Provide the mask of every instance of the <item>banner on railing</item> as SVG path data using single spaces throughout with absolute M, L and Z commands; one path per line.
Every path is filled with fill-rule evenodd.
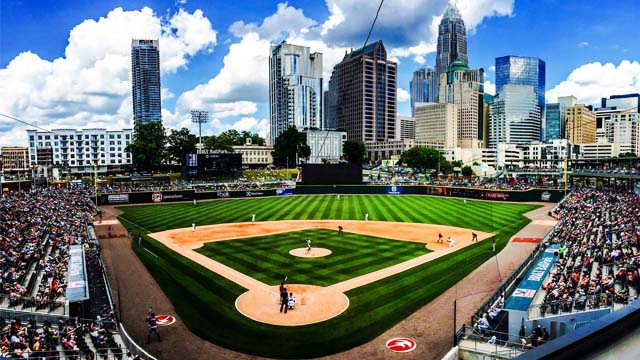
M 529 271 L 524 279 L 520 283 L 506 302 L 505 309 L 514 310 L 526 311 L 529 307 L 533 299 L 537 292 L 541 287 L 543 281 L 550 270 L 555 260 L 555 254 L 559 247 L 556 243 L 548 247 Z
M 288 188 L 286 189 L 277 189 L 276 191 L 276 195 L 279 196 L 293 195 L 293 189 Z
M 70 302 L 74 302 L 87 300 L 89 298 L 86 266 L 83 247 L 82 245 L 71 245 L 69 248 L 69 256 L 70 254 L 67 277 L 66 299 Z

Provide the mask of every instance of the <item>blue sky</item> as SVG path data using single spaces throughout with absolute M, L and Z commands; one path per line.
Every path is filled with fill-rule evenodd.
M 101 1 L 71 0 L 63 2 L 4 0 L 0 2 L 0 112 L 21 118 L 47 128 L 78 127 L 131 127 L 129 43 L 132 37 L 161 37 L 163 104 L 163 121 L 168 128 L 191 126 L 187 110 L 195 108 L 210 109 L 213 118 L 205 133 L 215 133 L 231 128 L 266 133 L 268 113 L 267 57 L 269 44 L 285 39 L 323 53 L 326 84 L 332 67 L 343 55 L 346 47 L 361 47 L 378 4 L 368 0 L 292 1 L 286 2 L 252 0 L 222 1 Z M 470 67 L 486 69 L 487 90 L 494 81 L 493 65 L 495 57 L 506 55 L 537 56 L 547 62 L 547 96 L 550 101 L 561 95 L 576 95 L 581 102 L 596 104 L 602 96 L 640 91 L 640 68 L 636 35 L 640 2 L 633 0 L 610 1 L 546 0 L 456 0 L 468 29 Z M 390 55 L 399 62 L 399 115 L 410 114 L 407 93 L 412 72 L 419 66 L 433 65 L 435 56 L 436 27 L 448 0 L 386 0 L 371 40 L 382 39 Z M 25 145 L 26 126 L 0 118 L 0 145 Z

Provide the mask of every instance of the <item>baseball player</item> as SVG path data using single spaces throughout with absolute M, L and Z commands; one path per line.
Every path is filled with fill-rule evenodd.
M 365 221 L 368 221 L 369 214 L 367 213 L 369 212 L 365 213 Z
M 192 231 L 193 233 L 196 229 L 196 224 L 194 223 L 192 223 Z
M 256 216 L 256 214 L 252 214 L 252 222 L 255 222 Z
M 307 253 L 309 253 L 311 249 L 311 240 L 309 239 L 306 240 L 307 244 Z
M 454 240 L 453 238 L 449 236 L 448 239 L 449 246 L 450 248 L 454 247 Z

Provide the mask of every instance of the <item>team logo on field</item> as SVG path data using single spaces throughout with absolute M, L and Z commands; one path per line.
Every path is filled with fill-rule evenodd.
M 386 348 L 394 352 L 398 352 L 403 353 L 413 351 L 416 347 L 415 341 L 409 338 L 393 338 L 386 342 Z
M 159 326 L 167 326 L 172 324 L 176 321 L 175 317 L 168 315 L 159 315 L 157 316 L 156 317 L 156 324 Z
M 155 202 L 161 202 L 162 200 L 162 193 L 158 192 L 156 192 L 152 194 L 152 201 Z

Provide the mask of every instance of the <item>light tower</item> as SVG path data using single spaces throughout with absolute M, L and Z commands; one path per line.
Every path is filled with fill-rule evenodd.
M 190 110 L 192 121 L 194 123 L 198 123 L 199 127 L 199 149 L 203 148 L 202 140 L 201 127 L 203 123 L 207 123 L 209 119 L 209 115 L 208 111 L 202 110 Z

